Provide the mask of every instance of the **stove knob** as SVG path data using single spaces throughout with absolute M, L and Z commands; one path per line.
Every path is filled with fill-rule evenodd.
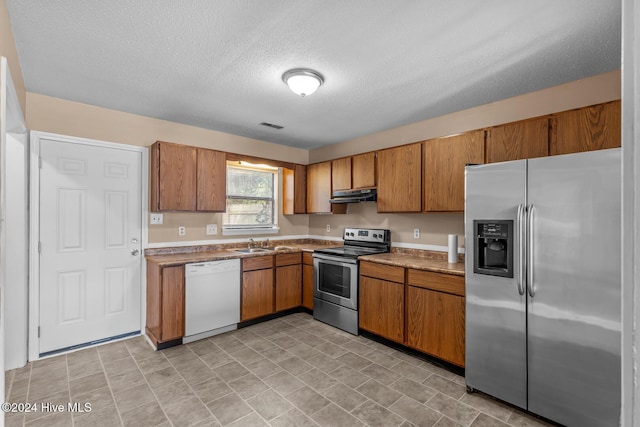
M 377 238 L 379 236 L 377 234 L 373 234 L 373 238 Z

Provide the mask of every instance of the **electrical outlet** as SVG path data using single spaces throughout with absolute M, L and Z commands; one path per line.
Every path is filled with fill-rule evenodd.
M 331 226 L 332 225 L 328 224 L 326 226 L 326 232 L 330 232 L 331 230 Z
M 153 225 L 159 225 L 163 224 L 163 214 L 157 213 L 151 213 L 150 216 L 150 224 Z
M 419 239 L 420 237 L 420 229 L 416 228 L 413 231 L 413 235 L 414 239 Z
M 179 226 L 178 229 L 178 233 L 180 236 L 184 236 L 186 233 L 186 227 L 184 226 Z
M 218 231 L 217 228 L 217 224 L 207 224 L 206 227 L 206 234 L 209 235 L 217 235 Z

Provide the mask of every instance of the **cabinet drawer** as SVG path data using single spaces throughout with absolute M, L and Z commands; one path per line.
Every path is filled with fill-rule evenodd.
M 248 271 L 261 269 L 272 268 L 274 264 L 273 256 L 262 256 L 256 257 L 246 258 L 242 260 L 242 267 L 243 271 Z
M 313 257 L 311 252 L 303 252 L 302 255 L 302 259 L 304 264 L 311 265 L 313 265 Z
M 287 254 L 277 254 L 276 257 L 276 266 L 283 266 L 296 264 L 300 264 L 301 262 L 301 253 L 289 253 Z
M 408 269 L 407 280 L 408 285 L 429 289 L 462 296 L 465 296 L 465 284 L 464 277 L 460 276 L 413 269 Z
M 363 261 L 360 264 L 360 275 L 365 276 L 372 277 L 390 281 L 400 283 L 404 283 L 404 268 Z

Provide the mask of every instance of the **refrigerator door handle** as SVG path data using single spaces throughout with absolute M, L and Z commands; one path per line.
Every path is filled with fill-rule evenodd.
M 534 227 L 533 228 L 535 208 L 534 205 L 530 205 L 528 209 L 528 218 L 527 223 L 528 239 L 527 268 L 528 272 L 527 279 L 527 284 L 528 292 L 531 298 L 535 297 L 534 280 L 534 235 L 533 237 Z
M 518 244 L 518 257 L 519 265 L 517 281 L 517 286 L 519 295 L 524 295 L 525 293 L 526 268 L 525 255 L 525 244 L 524 244 L 526 237 L 524 232 L 525 228 L 525 222 L 524 217 L 526 210 L 525 206 L 519 203 L 517 213 L 517 222 Z

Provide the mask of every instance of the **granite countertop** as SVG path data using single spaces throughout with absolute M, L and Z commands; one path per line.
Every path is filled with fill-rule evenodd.
M 267 256 L 277 254 L 303 252 L 312 252 L 316 249 L 341 245 L 334 241 L 332 245 L 312 243 L 291 244 L 281 245 L 289 248 L 287 249 L 280 249 L 276 251 L 249 253 L 240 253 L 235 251 L 235 249 L 242 249 L 245 247 L 229 248 L 222 248 L 213 250 L 175 253 L 170 253 L 146 255 L 146 259 L 162 267 L 175 266 L 190 263 L 197 263 L 229 259 L 246 258 L 260 256 Z
M 359 261 L 366 261 L 406 268 L 425 270 L 440 273 L 462 276 L 464 276 L 464 260 L 460 260 L 456 263 L 448 263 L 446 253 L 426 251 L 404 251 L 400 249 L 396 250 L 392 249 L 391 253 L 368 255 L 359 257 Z

